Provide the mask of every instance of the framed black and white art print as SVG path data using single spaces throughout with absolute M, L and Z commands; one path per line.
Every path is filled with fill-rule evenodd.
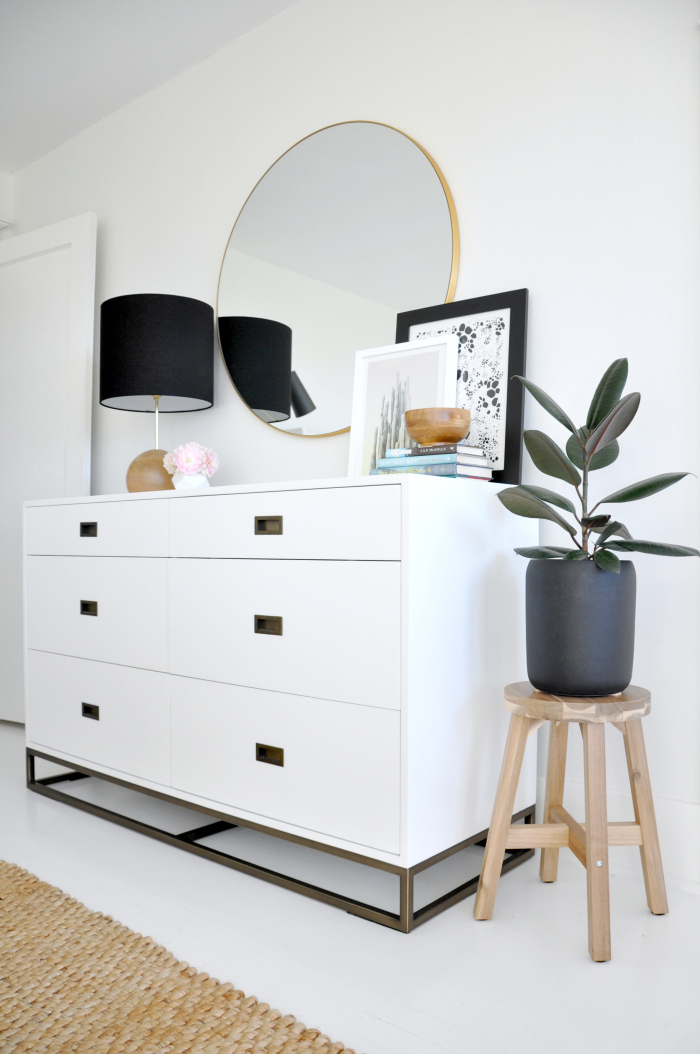
M 524 392 L 519 381 L 512 379 L 516 375 L 525 375 L 528 289 L 510 291 L 400 313 L 397 317 L 396 342 L 435 340 L 455 335 L 459 342 L 455 406 L 471 410 L 472 423 L 467 442 L 483 449 L 492 467 L 494 482 L 518 485 L 521 479 Z

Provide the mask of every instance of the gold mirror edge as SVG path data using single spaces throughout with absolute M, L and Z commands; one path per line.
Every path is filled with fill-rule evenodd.
M 410 140 L 425 156 L 432 166 L 441 184 L 447 202 L 452 232 L 452 261 L 445 303 L 452 303 L 455 294 L 460 260 L 460 239 L 457 215 L 453 197 L 448 184 L 441 169 L 432 156 L 420 143 L 407 133 L 396 127 L 384 122 L 361 119 L 336 122 L 322 127 L 300 138 L 272 162 L 258 180 L 247 196 L 237 215 L 227 240 L 218 275 L 215 313 L 217 322 L 216 329 L 217 344 L 223 365 L 232 387 L 245 407 L 260 423 L 272 428 L 277 432 L 303 439 L 324 438 L 342 434 L 350 431 L 350 425 L 332 432 L 307 435 L 285 432 L 269 422 L 262 421 L 247 404 L 238 391 L 228 370 L 221 345 L 218 326 L 220 282 L 227 251 L 237 223 L 248 202 L 259 185 L 275 165 L 288 153 L 305 140 L 327 129 L 347 124 L 366 123 L 388 128 Z
M 441 184 L 447 203 L 451 226 L 452 238 L 452 259 L 447 291 L 444 303 L 451 303 L 454 298 L 458 276 L 460 257 L 460 235 L 456 209 L 451 191 L 442 171 L 430 153 L 414 138 L 391 125 L 383 125 L 403 135 L 416 145 L 426 157 L 431 164 Z M 379 124 L 382 122 L 365 122 Z

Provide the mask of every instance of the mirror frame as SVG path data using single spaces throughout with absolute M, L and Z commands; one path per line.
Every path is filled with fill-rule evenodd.
M 450 274 L 444 303 L 452 303 L 456 287 L 460 257 L 460 242 L 458 222 L 453 198 L 448 184 L 440 168 L 427 150 L 414 138 L 396 127 L 383 122 L 361 119 L 336 122 L 319 128 L 298 140 L 280 155 L 265 171 L 251 190 L 238 213 L 226 243 L 217 281 L 216 312 L 216 338 L 223 365 L 232 387 L 250 413 L 268 427 L 274 427 L 274 423 L 262 421 L 247 404 L 240 394 L 228 371 L 220 339 L 218 322 L 219 318 L 219 299 L 221 278 L 226 255 L 237 224 L 248 202 L 257 188 L 274 166 L 288 153 L 305 140 L 327 129 L 347 124 L 371 124 L 389 128 L 411 141 L 424 155 L 432 166 L 439 180 L 446 198 L 450 220 L 452 239 L 452 256 Z M 303 439 L 324 438 L 350 432 L 350 425 L 335 431 L 310 435 L 303 435 L 274 428 L 277 433 Z

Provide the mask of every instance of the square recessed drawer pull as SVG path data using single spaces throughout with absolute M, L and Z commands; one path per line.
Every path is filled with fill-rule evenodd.
M 254 519 L 254 531 L 255 535 L 283 535 L 283 516 L 256 516 Z
M 98 614 L 98 601 L 80 600 L 80 615 L 97 616 Z
M 283 620 L 281 616 L 268 616 L 254 615 L 254 633 L 274 635 L 283 635 Z
M 99 720 L 99 706 L 82 702 L 82 717 L 89 718 L 95 720 Z
M 262 762 L 282 767 L 284 766 L 284 750 L 282 748 L 256 743 L 256 761 Z
M 98 526 L 97 522 L 80 522 L 80 537 L 97 537 L 97 530 Z

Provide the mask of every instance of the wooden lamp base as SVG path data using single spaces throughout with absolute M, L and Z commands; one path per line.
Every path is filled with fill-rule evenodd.
M 128 468 L 126 478 L 127 490 L 131 493 L 136 492 L 169 490 L 174 489 L 172 478 L 163 465 L 163 459 L 168 451 L 156 449 L 151 449 L 142 453 L 135 458 Z

